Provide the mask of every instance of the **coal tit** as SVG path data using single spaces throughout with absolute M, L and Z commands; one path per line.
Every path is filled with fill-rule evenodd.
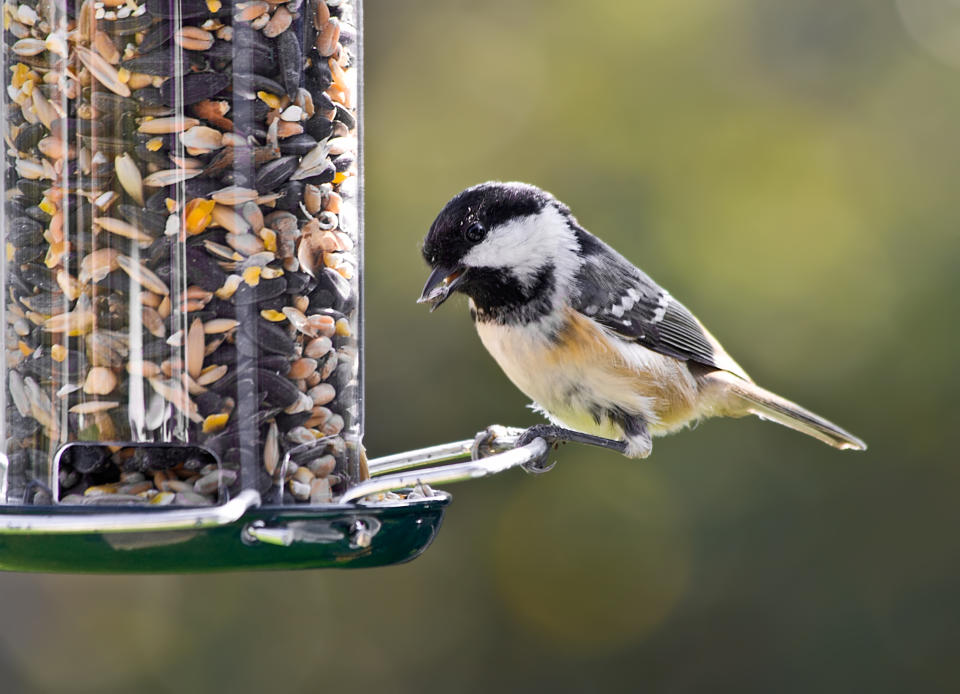
M 583 228 L 563 203 L 537 187 L 522 183 L 487 182 L 464 190 L 447 203 L 431 226 L 421 249 L 432 270 L 419 300 L 437 309 L 454 291 L 465 294 L 481 341 L 513 383 L 557 426 L 532 429 L 550 439 L 587 440 L 619 450 L 629 457 L 644 458 L 652 452 L 652 437 L 670 433 L 703 418 L 718 416 L 740 417 L 751 414 L 782 424 L 841 449 L 865 450 L 865 443 L 829 421 L 755 384 L 688 309 L 612 248 Z

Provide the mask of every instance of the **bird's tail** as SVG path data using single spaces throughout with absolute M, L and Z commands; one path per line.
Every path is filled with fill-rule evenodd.
M 839 449 L 866 450 L 867 446 L 865 442 L 831 422 L 808 410 L 753 383 L 726 372 L 716 371 L 709 375 L 709 380 L 721 383 L 726 394 L 727 406 L 732 408 L 734 414 L 752 414 L 766 420 L 770 420 L 815 438 Z

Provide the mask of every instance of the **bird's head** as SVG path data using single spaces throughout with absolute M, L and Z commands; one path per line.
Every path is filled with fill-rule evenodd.
M 464 190 L 449 201 L 434 221 L 423 243 L 423 255 L 433 270 L 418 302 L 431 304 L 431 310 L 438 307 L 456 290 L 472 298 L 480 315 L 520 309 L 534 302 L 550 304 L 560 289 L 571 281 L 579 266 L 577 224 L 567 208 L 550 194 L 532 185 L 521 183 L 486 182 Z

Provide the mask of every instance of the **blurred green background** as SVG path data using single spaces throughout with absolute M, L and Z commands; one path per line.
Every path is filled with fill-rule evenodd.
M 553 472 L 536 478 L 516 472 L 458 487 L 443 530 L 425 556 L 405 566 L 369 571 L 127 577 L 0 575 L 0 689 L 5 692 L 388 691 L 392 692 L 587 691 L 943 692 L 960 690 L 960 574 L 957 362 L 960 274 L 957 185 L 960 167 L 960 6 L 948 0 L 596 0 L 588 3 L 565 0 L 370 0 L 366 3 L 367 349 L 367 443 L 373 455 L 462 438 L 493 422 L 526 426 L 538 420 L 479 345 L 461 299 L 432 315 L 413 303 L 427 274 L 417 246 L 438 209 L 466 185 L 493 178 L 532 181 L 566 201 L 585 226 L 610 242 L 688 305 L 757 381 L 833 419 L 870 442 L 867 454 L 844 453 L 759 420 L 713 421 L 655 444 L 654 456 L 644 462 L 567 446 Z

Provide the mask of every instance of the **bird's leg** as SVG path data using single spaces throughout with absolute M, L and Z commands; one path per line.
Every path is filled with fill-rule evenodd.
M 547 464 L 547 457 L 554 446 L 562 442 L 570 442 L 596 446 L 606 448 L 624 454 L 627 449 L 627 443 L 623 441 L 617 441 L 568 429 L 554 425 L 546 424 L 539 424 L 526 429 L 517 440 L 516 447 L 521 447 L 531 442 L 537 438 L 542 438 L 549 445 L 546 453 L 538 459 L 522 467 L 528 472 L 538 474 L 549 471 L 556 463 Z
M 626 457 L 633 458 L 645 458 L 649 456 L 652 451 L 652 439 L 648 430 L 644 418 L 637 416 L 626 416 L 621 419 L 621 424 L 624 434 L 624 440 L 625 448 L 623 452 Z

